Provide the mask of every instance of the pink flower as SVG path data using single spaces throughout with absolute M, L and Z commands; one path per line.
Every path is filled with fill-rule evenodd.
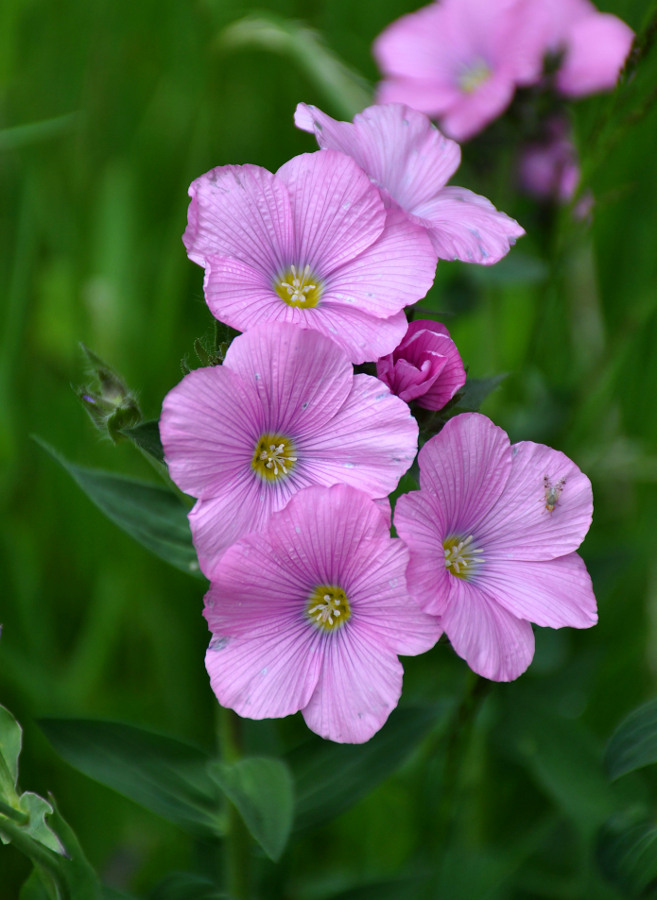
M 229 545 L 248 532 L 263 529 L 273 512 L 283 508 L 297 491 L 308 485 L 352 484 L 375 498 L 386 498 L 415 458 L 418 428 L 406 405 L 373 376 L 355 375 L 347 357 L 335 343 L 316 332 L 284 324 L 270 324 L 237 337 L 230 346 L 223 365 L 193 370 L 165 397 L 159 429 L 171 478 L 183 491 L 199 499 L 188 516 L 202 571 L 211 579 L 217 561 Z
M 519 165 L 518 175 L 521 186 L 528 193 L 540 199 L 566 204 L 572 197 L 579 183 L 580 171 L 577 159 L 577 153 L 570 137 L 569 124 L 562 118 L 553 118 L 546 124 L 544 140 L 527 145 L 522 152 Z
M 392 392 L 408 403 L 414 400 L 422 409 L 441 410 L 465 383 L 466 375 L 459 352 L 446 327 L 440 323 L 427 320 L 417 320 L 410 323 L 406 335 L 395 351 L 377 362 L 377 376 L 389 387 Z
M 614 15 L 601 13 L 587 0 L 551 0 L 547 2 L 535 0 L 530 12 L 540 27 L 531 31 L 537 42 L 537 51 L 540 58 L 547 53 L 564 55 L 556 75 L 556 87 L 562 93 L 572 98 L 612 89 L 616 83 L 633 41 L 633 31 L 621 20 Z
M 425 615 L 408 595 L 405 578 L 409 552 L 401 541 L 390 537 L 387 524 L 374 503 L 364 493 L 344 484 L 331 487 L 309 487 L 297 493 L 284 510 L 274 514 L 263 532 L 251 534 L 234 544 L 221 560 L 206 598 L 205 614 L 212 636 L 205 663 L 218 701 L 246 717 L 256 719 L 287 716 L 301 710 L 308 727 L 325 738 L 338 742 L 363 743 L 381 728 L 400 697 L 403 671 L 396 654 L 415 655 L 430 649 L 442 633 L 435 617 Z
M 534 45 L 526 30 L 534 24 L 524 16 L 525 0 L 442 0 L 394 21 L 374 42 L 374 55 L 385 77 L 378 90 L 378 102 L 401 102 L 438 118 L 443 131 L 456 140 L 463 140 L 473 136 L 503 112 L 510 103 L 517 85 L 525 85 L 536 81 L 540 74 L 540 61 L 530 51 Z
M 425 228 L 439 259 L 456 259 L 488 265 L 498 262 L 525 231 L 517 222 L 495 208 L 487 199 L 464 188 L 445 185 L 460 165 L 461 154 L 459 146 L 442 135 L 424 114 L 401 104 L 373 106 L 356 115 L 353 123 L 336 121 L 315 107 L 300 103 L 295 114 L 295 125 L 314 134 L 320 147 L 339 150 L 352 157 L 380 189 L 387 205 L 402 208 L 410 221 Z
M 322 332 L 341 345 L 353 363 L 374 360 L 395 348 L 407 327 L 402 308 L 424 297 L 433 282 L 436 258 L 426 234 L 397 210 L 386 211 L 378 191 L 351 158 L 333 151 L 296 156 L 274 174 L 254 165 L 217 167 L 194 181 L 190 187 L 189 223 L 183 237 L 190 259 L 205 267 L 204 291 L 213 315 L 242 332 L 264 322 L 286 322 Z
M 441 432 L 427 442 L 419 453 L 420 491 L 400 496 L 395 511 L 395 528 L 412 552 L 407 576 L 410 592 L 428 613 L 437 615 L 455 650 L 480 676 L 499 681 L 515 680 L 528 666 L 535 652 L 531 621 L 541 626 L 586 628 L 598 621 L 590 577 L 580 556 L 576 552 L 588 529 L 592 518 L 592 494 L 589 480 L 566 455 L 541 444 L 521 442 L 511 446 L 507 435 L 481 414 L 463 414 L 448 421 Z

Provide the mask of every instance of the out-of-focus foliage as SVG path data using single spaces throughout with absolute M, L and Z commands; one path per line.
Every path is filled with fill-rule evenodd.
M 4 526 L 0 539 L 0 700 L 25 727 L 20 780 L 42 796 L 52 793 L 91 862 L 119 895 L 168 898 L 215 896 L 210 886 L 222 864 L 217 848 L 88 779 L 58 758 L 36 724 L 39 716 L 115 719 L 213 749 L 217 708 L 202 664 L 208 634 L 201 613 L 203 583 L 153 557 L 106 519 L 30 436 L 36 433 L 75 465 L 160 484 L 158 473 L 129 441 L 101 441 L 69 387 L 86 381 L 80 340 L 139 391 L 138 404 L 147 420 L 157 419 L 162 396 L 181 378 L 180 363 L 212 324 L 202 297 L 202 270 L 187 260 L 182 244 L 189 181 L 216 164 L 252 162 L 274 170 L 294 154 L 314 150 L 312 138 L 293 129 L 296 102 L 316 103 L 338 118 L 364 87 L 355 81 L 353 97 L 336 96 L 326 84 L 355 70 L 374 83 L 371 41 L 389 22 L 415 7 L 406 0 L 355 3 L 351 0 L 265 0 L 254 12 L 303 23 L 274 46 L 236 22 L 255 10 L 241 2 L 4 0 L 0 13 L 0 278 L 3 309 L 0 354 L 0 493 Z M 517 440 L 537 440 L 560 448 L 592 477 L 596 506 L 594 525 L 582 551 L 592 574 L 600 609 L 600 625 L 585 633 L 537 631 L 537 657 L 526 676 L 477 696 L 473 725 L 455 743 L 444 737 L 471 703 L 464 666 L 443 643 L 422 658 L 405 660 L 405 705 L 441 709 L 392 772 L 384 769 L 352 806 L 336 804 L 334 821 L 308 814 L 303 828 L 293 832 L 278 868 L 264 857 L 255 861 L 253 877 L 271 897 L 338 898 L 444 896 L 454 900 L 548 900 L 653 896 L 657 781 L 652 766 L 610 782 L 601 762 L 608 737 L 631 710 L 657 694 L 657 258 L 657 172 L 653 140 L 657 114 L 649 105 L 657 78 L 657 54 L 653 48 L 615 97 L 594 97 L 571 106 L 586 182 L 596 198 L 590 223 L 539 208 L 514 190 L 514 128 L 500 125 L 465 147 L 458 183 L 486 195 L 528 231 L 504 262 L 490 269 L 440 262 L 435 286 L 421 311 L 447 323 L 473 379 L 510 373 L 483 408 Z M 243 743 L 254 755 L 288 754 L 299 785 L 320 759 L 337 781 L 349 781 L 353 758 L 309 735 L 296 719 L 244 724 Z M 17 897 L 31 866 L 14 848 L 1 847 L 2 896 Z M 656 5 L 643 0 L 611 0 L 598 4 L 638 29 Z M 348 67 L 322 57 L 322 76 L 311 74 L 308 29 Z M 33 880 L 20 896 L 41 897 Z

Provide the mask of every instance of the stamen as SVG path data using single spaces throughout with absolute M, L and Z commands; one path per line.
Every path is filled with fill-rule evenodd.
M 451 536 L 443 542 L 445 565 L 452 575 L 465 579 L 469 579 L 481 563 L 485 561 L 481 555 L 484 550 L 472 546 L 473 534 L 463 539 L 457 536 Z
M 306 308 L 315 307 L 319 301 L 322 290 L 320 283 L 310 271 L 310 267 L 307 263 L 302 270 L 298 270 L 296 265 L 292 264 L 287 272 L 274 281 L 274 288 L 279 297 L 290 306 Z
M 294 453 L 294 447 L 290 439 L 279 435 L 264 434 L 257 444 L 251 465 L 253 469 L 267 480 L 273 480 L 282 475 L 287 476 L 299 458 Z
M 351 610 L 345 592 L 340 588 L 336 586 L 321 585 L 311 594 L 306 611 L 308 618 L 316 625 L 327 631 L 343 626 L 351 616 Z

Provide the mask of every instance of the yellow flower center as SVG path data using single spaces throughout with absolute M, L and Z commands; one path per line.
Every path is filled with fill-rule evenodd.
M 274 280 L 273 287 L 280 298 L 291 307 L 310 308 L 315 307 L 319 302 L 323 289 L 319 280 L 311 273 L 308 264 L 303 270 L 297 271 L 296 265 L 291 265 L 288 270 Z
M 336 586 L 320 585 L 313 592 L 309 598 L 306 610 L 307 617 L 320 628 L 328 632 L 343 626 L 349 619 L 351 615 L 350 606 L 345 593 L 342 589 Z
M 269 481 L 274 481 L 283 476 L 287 476 L 294 467 L 297 460 L 293 443 L 289 438 L 277 434 L 265 433 L 261 437 L 256 446 L 251 465 L 252 469 L 262 478 Z
M 445 565 L 451 575 L 467 580 L 475 573 L 480 563 L 485 562 L 480 555 L 483 551 L 472 546 L 473 536 L 471 535 L 465 539 L 454 535 L 443 541 Z
M 462 91 L 469 94 L 475 91 L 490 78 L 492 71 L 483 59 L 479 59 L 474 62 L 474 64 L 464 69 L 458 77 L 458 85 Z

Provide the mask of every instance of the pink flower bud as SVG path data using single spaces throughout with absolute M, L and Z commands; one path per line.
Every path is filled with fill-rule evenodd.
M 417 320 L 410 323 L 405 336 L 393 353 L 377 360 L 377 376 L 389 387 L 392 392 L 408 403 L 413 400 L 423 409 L 439 410 L 449 402 L 466 381 L 466 375 L 459 352 L 447 329 L 443 324 L 427 320 Z

